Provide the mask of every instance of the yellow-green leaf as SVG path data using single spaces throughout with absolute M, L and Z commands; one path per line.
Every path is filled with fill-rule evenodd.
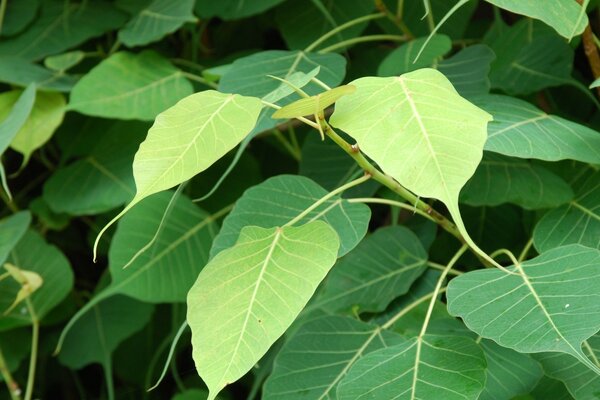
M 317 95 L 301 99 L 283 107 L 273 114 L 273 118 L 279 119 L 292 118 L 316 114 L 333 104 L 341 97 L 355 92 L 356 88 L 351 85 L 344 85 L 339 87 L 326 91 Z

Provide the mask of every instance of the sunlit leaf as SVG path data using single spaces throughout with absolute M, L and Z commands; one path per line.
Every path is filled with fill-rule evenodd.
M 301 99 L 285 106 L 275 112 L 272 117 L 278 119 L 295 118 L 309 115 L 318 114 L 326 108 L 333 104 L 343 96 L 351 94 L 357 89 L 351 85 L 342 85 L 342 86 L 325 91 L 317 95 Z
M 188 308 L 187 319 L 192 331 L 193 355 L 198 372 L 211 391 L 208 399 L 213 399 L 227 385 L 243 376 L 287 329 L 308 301 L 337 258 L 339 241 L 334 230 L 322 221 L 313 221 L 298 227 L 264 228 L 249 226 L 243 229 L 238 240 L 234 246 L 220 253 L 205 266 L 188 295 Z

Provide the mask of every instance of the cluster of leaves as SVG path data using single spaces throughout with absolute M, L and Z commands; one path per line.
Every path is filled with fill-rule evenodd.
M 447 0 L 176 0 L 0 0 L 0 172 L 3 202 L 0 227 L 0 372 L 7 389 L 0 398 L 21 399 L 41 398 L 304 399 L 596 399 L 600 389 L 600 185 L 600 107 L 595 90 L 600 64 L 590 17 L 599 13 L 599 1 Z

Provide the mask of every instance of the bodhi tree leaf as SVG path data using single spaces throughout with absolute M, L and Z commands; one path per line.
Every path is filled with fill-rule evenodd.
M 0 58 L 0 82 L 3 82 L 19 86 L 27 86 L 32 83 L 35 83 L 38 89 L 65 92 L 69 92 L 75 84 L 77 80 L 73 77 L 68 75 L 49 70 L 41 66 L 22 59 L 7 56 Z
M 360 148 L 381 167 L 383 171 L 393 177 L 402 185 L 419 196 L 436 198 L 446 205 L 459 229 L 471 247 L 478 250 L 477 245 L 471 240 L 463 223 L 458 205 L 459 192 L 475 171 L 482 157 L 484 144 L 487 136 L 486 127 L 492 116 L 461 97 L 444 75 L 434 69 L 422 69 L 396 77 L 381 78 L 371 77 L 360 78 L 350 83 L 358 88 L 354 94 L 340 98 L 330 120 L 332 125 L 343 130 L 356 140 Z
M 427 254 L 416 235 L 406 228 L 401 226 L 394 226 L 380 229 L 365 239 L 351 252 L 339 261 L 328 277 L 322 295 L 315 301 L 314 306 L 333 312 L 354 310 L 356 312 L 372 312 L 383 311 L 393 299 L 406 293 L 414 282 L 426 269 Z
M 567 0 L 555 0 L 550 8 L 546 4 L 532 0 L 486 0 L 486 1 L 511 12 L 524 15 L 533 18 L 541 20 L 552 27 L 562 36 L 570 40 L 573 37 L 582 33 L 588 23 L 587 15 L 580 5 L 573 1 Z
M 494 342 L 489 340 L 483 340 L 479 343 L 483 348 L 487 363 L 487 375 L 486 384 L 484 390 L 478 400 L 510 400 L 521 394 L 529 393 L 536 385 L 544 374 L 544 372 L 538 362 L 537 362 L 529 356 L 498 345 Z
M 44 60 L 44 64 L 46 67 L 55 71 L 65 71 L 80 63 L 85 57 L 85 52 L 77 50 L 65 53 L 58 55 L 46 57 Z
M 494 53 L 488 46 L 477 44 L 465 48 L 460 51 L 451 57 L 440 62 L 437 69 L 448 78 L 460 95 L 469 98 L 479 95 L 483 95 L 488 93 L 490 89 L 490 82 L 488 77 L 490 70 L 490 66 L 495 57 Z M 431 44 L 423 51 L 425 52 Z
M 209 399 L 214 399 L 223 388 L 249 371 L 275 341 L 283 334 L 303 308 L 336 260 L 339 244 L 336 232 L 323 221 L 313 221 L 298 227 L 277 227 L 268 229 L 252 226 L 245 227 L 240 233 L 240 237 L 234 246 L 220 253 L 211 260 L 202 271 L 188 295 L 188 308 L 187 319 L 192 331 L 193 356 L 198 372 L 210 390 Z
M 32 294 L 30 298 L 38 319 L 42 320 L 48 312 L 62 301 L 72 289 L 74 279 L 71 267 L 67 259 L 57 247 L 47 244 L 39 234 L 30 229 L 21 239 L 12 250 L 8 259 L 10 263 L 21 269 L 36 273 L 43 279 L 43 285 Z M 31 318 L 25 306 L 21 305 L 0 318 L 0 331 L 31 324 Z M 0 310 L 4 311 L 12 304 L 21 286 L 14 281 L 7 279 L 0 281 Z
M 19 241 L 25 233 L 31 222 L 31 214 L 27 211 L 21 211 L 10 216 L 0 220 L 0 265 L 4 265 L 4 263 L 9 256 L 10 252 Z
M 94 249 L 96 249 L 99 239 L 109 226 L 141 200 L 152 194 L 171 188 L 191 178 L 209 167 L 239 143 L 254 127 L 262 107 L 262 102 L 258 98 L 227 94 L 210 90 L 197 93 L 187 97 L 159 115 L 149 131 L 146 139 L 140 146 L 133 163 L 133 173 L 136 186 L 136 194 L 124 210 L 109 222 L 101 231 L 96 239 Z
M 295 118 L 308 115 L 317 114 L 333 104 L 343 96 L 351 94 L 357 89 L 351 85 L 343 85 L 312 96 L 303 98 L 285 106 L 278 110 L 273 114 L 272 118 L 278 119 Z
M 21 31 L 34 20 L 38 10 L 39 4 L 38 0 L 21 0 L 19 1 L 12 1 L 7 3 L 6 6 L 5 14 L 0 33 L 0 37 L 13 36 Z
M 535 209 L 556 207 L 570 201 L 574 195 L 570 186 L 561 178 L 542 166 L 527 161 L 503 156 L 498 154 L 486 152 L 483 159 L 475 173 L 463 189 L 460 197 L 461 203 L 477 206 L 493 206 L 505 203 L 511 203 L 516 204 L 526 209 Z
M 210 254 L 211 258 L 225 249 L 234 245 L 243 227 L 251 225 L 267 228 L 284 225 L 311 206 L 328 192 L 308 178 L 290 175 L 279 175 L 271 178 L 260 184 L 248 189 L 238 201 L 229 215 L 225 218 L 222 227 L 214 241 Z M 326 222 L 336 231 L 340 241 L 339 257 L 343 256 L 357 245 L 367 232 L 370 215 L 370 208 L 364 204 L 352 203 L 335 196 L 318 207 L 298 222 L 305 223 L 318 219 Z
M 379 326 L 362 322 L 352 318 L 337 316 L 325 316 L 310 321 L 302 325 L 296 333 L 287 341 L 275 359 L 273 371 L 265 383 L 263 389 L 263 399 L 267 400 L 284 398 L 292 400 L 299 399 L 306 400 L 315 399 L 336 399 L 337 385 L 352 365 L 363 356 L 378 349 L 403 342 L 402 337 L 394 333 L 384 330 Z
M 248 17 L 262 12 L 267 10 L 284 1 L 285 0 L 255 0 L 251 1 L 239 0 L 221 0 L 217 1 L 211 0 L 197 0 L 195 8 L 197 14 L 202 17 L 207 18 L 216 16 L 226 20 L 236 19 Z
M 483 337 L 491 339 L 501 345 L 523 353 L 548 352 L 558 352 L 572 355 L 596 373 L 600 373 L 600 368 L 591 362 L 581 349 L 582 342 L 600 330 L 600 313 L 594 308 L 600 295 L 600 251 L 578 245 L 570 245 L 550 250 L 533 259 L 511 268 L 517 275 L 489 269 L 469 272 L 452 280 L 447 289 L 448 309 L 450 314 L 461 317 L 468 328 Z
M 100 35 L 107 31 L 120 27 L 125 21 L 126 15 L 115 8 L 109 2 L 101 1 L 92 1 L 79 3 L 73 2 L 66 3 L 61 0 L 43 0 L 41 4 L 41 14 L 27 30 L 19 35 L 3 41 L 0 45 L 0 56 L 11 56 L 33 61 L 39 60 L 48 55 L 57 54 L 82 43 L 89 39 Z
M 568 244 L 577 243 L 600 250 L 600 173 L 590 168 L 586 173 L 576 176 L 572 183 L 576 192 L 574 200 L 567 204 L 552 210 L 545 214 L 535 227 L 533 234 L 535 248 L 542 253 L 553 248 Z
M 595 131 L 584 126 L 544 112 L 527 102 L 522 100 L 506 96 L 496 95 L 491 95 L 475 99 L 478 105 L 493 115 L 493 121 L 489 123 L 488 138 L 485 144 L 485 150 L 521 158 L 534 158 L 549 161 L 555 161 L 565 159 L 570 159 L 597 164 L 600 163 L 600 134 Z
M 166 35 L 175 31 L 181 27 L 185 22 L 194 22 L 196 19 L 193 15 L 192 11 L 194 6 L 195 0 L 180 0 L 176 1 L 164 0 L 153 0 L 148 6 L 142 10 L 119 31 L 118 37 L 127 47 L 133 47 L 148 44 L 159 40 Z
M 449 37 L 444 35 L 433 35 L 428 44 L 415 63 L 415 58 L 425 42 L 428 38 L 418 38 L 400 46 L 388 54 L 379 66 L 377 75 L 382 77 L 395 76 L 422 68 L 434 66 L 440 58 L 450 51 L 453 46 Z
M 340 383 L 338 391 L 338 399 L 345 400 L 364 398 L 389 399 L 393 398 L 401 400 L 417 399 L 476 400 L 484 387 L 486 362 L 483 352 L 473 339 L 459 336 L 448 336 L 426 335 L 421 338 L 410 339 L 401 344 L 378 350 L 363 357 L 354 364 Z
M 168 61 L 158 54 L 152 51 L 144 51 L 138 54 L 123 52 L 116 53 L 100 63 L 81 79 L 73 89 L 69 105 L 69 109 L 89 115 L 111 118 L 153 120 L 159 113 L 172 106 L 179 100 L 193 93 L 193 87 L 180 70 L 172 66 Z M 107 85 L 108 80 L 111 84 Z

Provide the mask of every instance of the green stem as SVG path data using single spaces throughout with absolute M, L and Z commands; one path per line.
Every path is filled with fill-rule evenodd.
M 423 296 L 412 303 L 405 307 L 384 324 L 381 327 L 381 329 L 387 329 L 391 327 L 398 320 L 420 305 L 433 297 L 434 293 L 433 292 Z M 437 293 L 438 295 L 444 293 L 446 290 L 446 288 L 440 288 Z
M 326 53 L 330 52 L 359 43 L 369 42 L 376 41 L 392 41 L 403 42 L 408 40 L 406 35 L 377 34 L 373 35 L 362 36 L 342 41 L 333 45 L 327 47 L 319 51 L 319 53 Z
M 391 206 L 401 208 L 420 215 L 434 222 L 438 222 L 427 213 L 408 204 L 397 201 L 387 199 L 377 198 L 353 198 L 348 200 L 348 202 L 353 203 L 363 203 L 382 204 Z
M 7 4 L 7 0 L 1 0 L 0 3 L 0 36 L 2 33 L 3 22 L 6 10 Z
M 214 89 L 218 89 L 218 85 L 216 83 L 212 82 L 209 81 L 204 78 L 194 74 L 185 71 L 181 71 L 184 77 L 185 77 L 193 81 L 195 81 L 201 83 Z
M 107 394 L 108 400 L 115 400 L 114 385 L 112 369 L 112 363 L 109 356 L 108 356 L 108 360 L 103 361 L 103 366 L 105 377 L 107 388 Z
M 527 256 L 533 244 L 533 237 L 531 237 L 523 249 L 518 258 L 518 261 L 519 263 L 523 261 Z
M 31 400 L 35 379 L 36 366 L 37 362 L 37 357 L 39 338 L 39 321 L 29 297 L 25 299 L 32 323 L 32 334 L 31 351 L 29 368 L 27 381 L 27 385 L 24 400 Z
M 464 244 L 463 245 L 452 258 L 442 272 L 439 278 L 435 288 L 426 314 L 424 319 L 422 328 L 418 338 L 422 338 L 425 334 L 433 311 L 437 297 L 440 292 L 443 283 L 445 279 L 454 265 L 463 254 L 468 249 L 468 245 Z
M 347 22 L 337 27 L 326 33 L 312 43 L 304 49 L 304 52 L 309 52 L 313 50 L 328 39 L 342 31 L 348 28 L 361 23 L 372 20 L 381 18 L 385 16 L 382 12 L 365 16 L 363 16 Z
M 511 251 L 507 249 L 503 248 L 495 251 L 491 254 L 490 255 L 491 258 L 494 258 L 502 254 L 507 255 L 515 266 L 520 263 Z
M 160 376 L 155 384 L 146 391 L 149 392 L 155 389 L 161 383 L 163 379 L 166 374 L 168 368 L 171 364 L 175 353 L 176 347 L 182 335 L 185 331 L 188 326 L 186 319 L 180 326 L 173 338 L 173 340 L 169 349 L 168 356 Z
M 11 372 L 9 370 L 2 352 L 0 348 L 0 372 L 7 386 L 10 396 L 11 400 L 21 400 L 20 393 L 21 391 L 18 385 L 12 376 Z
M 291 226 L 303 219 L 307 215 L 314 210 L 331 198 L 344 191 L 365 182 L 366 181 L 371 178 L 371 175 L 367 173 L 365 175 L 345 184 L 334 190 L 328 193 L 287 223 L 283 226 Z
M 444 271 L 446 267 L 446 266 L 433 262 L 429 261 L 428 260 L 427 265 L 431 268 L 436 269 L 442 271 Z M 462 275 L 463 273 L 464 272 L 452 270 L 448 272 L 448 274 L 456 276 Z
M 423 3 L 426 9 L 426 13 L 425 15 L 427 19 L 428 27 L 431 33 L 435 30 L 435 24 L 434 19 L 432 14 L 432 10 L 430 2 L 430 0 L 423 0 Z
M 400 31 L 406 35 L 408 39 L 413 39 L 414 36 L 408 27 L 403 20 L 403 8 L 404 2 L 403 0 L 399 0 L 397 9 L 396 14 L 392 13 L 387 7 L 383 0 L 375 0 L 375 5 L 377 9 L 381 12 L 394 24 L 398 27 Z
M 404 0 L 398 0 L 397 4 L 396 13 L 396 17 L 398 20 L 402 20 L 403 16 L 404 6 Z

